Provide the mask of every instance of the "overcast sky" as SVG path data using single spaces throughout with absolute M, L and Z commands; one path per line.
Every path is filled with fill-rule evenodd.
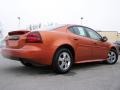
M 101 30 L 108 30 L 119 31 L 120 29 L 120 0 L 0 0 L 0 22 L 2 23 L 4 30 L 7 30 L 3 32 L 5 32 L 9 30 L 16 30 L 14 29 L 18 28 L 18 21 L 17 17 L 21 17 L 21 27 L 23 27 L 27 25 L 32 24 L 52 22 L 58 23 L 73 24 L 81 24 L 81 22 L 80 18 L 83 17 L 83 25 L 89 26 L 90 27 L 94 29 Z

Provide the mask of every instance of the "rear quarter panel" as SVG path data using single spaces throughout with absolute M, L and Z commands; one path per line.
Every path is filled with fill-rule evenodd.
M 59 46 L 67 44 L 73 46 L 74 47 L 73 43 L 69 40 L 68 35 L 68 34 L 69 33 L 65 32 L 64 32 L 53 31 L 49 32 L 44 33 L 46 34 L 46 38 L 45 45 L 49 47 L 50 50 L 50 48 L 55 51 Z

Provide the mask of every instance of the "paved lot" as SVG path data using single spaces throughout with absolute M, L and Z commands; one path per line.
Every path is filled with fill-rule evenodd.
M 37 68 L 27 68 L 21 65 L 19 62 L 6 59 L 1 56 L 0 57 L 0 90 L 120 90 L 120 61 L 118 61 L 118 63 L 114 65 L 108 65 L 97 63 L 81 64 L 73 66 L 72 70 L 68 74 L 60 75 L 56 74 L 53 72 L 52 72 L 50 68 L 46 66 Z

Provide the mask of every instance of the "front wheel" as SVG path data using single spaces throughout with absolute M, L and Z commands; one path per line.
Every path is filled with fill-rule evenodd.
M 73 56 L 69 49 L 65 48 L 62 48 L 58 50 L 57 51 L 54 56 L 53 61 L 53 68 L 56 73 L 62 73 L 60 74 L 68 72 L 70 69 L 73 63 Z
M 118 55 L 116 51 L 117 50 L 111 49 L 108 54 L 108 57 L 106 61 L 108 64 L 115 64 L 116 63 L 118 59 Z

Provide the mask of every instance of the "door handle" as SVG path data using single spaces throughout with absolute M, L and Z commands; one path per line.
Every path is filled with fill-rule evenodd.
M 74 38 L 74 40 L 78 40 L 78 38 Z
M 95 41 L 93 44 L 97 45 L 97 43 Z

